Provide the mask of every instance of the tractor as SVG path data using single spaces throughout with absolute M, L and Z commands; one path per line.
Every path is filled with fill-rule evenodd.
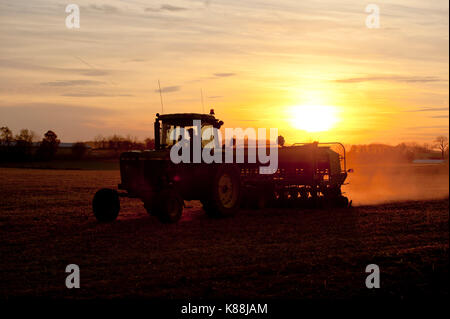
M 204 211 L 211 217 L 223 217 L 233 215 L 243 206 L 261 209 L 273 205 L 306 205 L 322 203 L 345 207 L 351 204 L 340 190 L 347 176 L 345 149 L 341 143 L 321 144 L 317 143 L 299 144 L 278 148 L 278 168 L 271 174 L 260 174 L 260 164 L 247 161 L 240 163 L 213 162 L 208 164 L 204 160 L 175 163 L 170 158 L 171 149 L 181 140 L 174 137 L 173 132 L 180 129 L 188 130 L 192 136 L 193 130 L 220 129 L 224 123 L 216 118 L 212 109 L 210 114 L 184 113 L 156 115 L 154 126 L 155 149 L 151 150 L 123 152 L 120 156 L 120 173 L 121 181 L 117 190 L 103 188 L 95 193 L 92 204 L 95 217 L 102 222 L 108 222 L 116 219 L 120 210 L 120 197 L 140 198 L 148 214 L 155 216 L 163 223 L 175 223 L 181 218 L 184 206 L 184 201 L 199 200 L 202 204 Z M 189 155 L 192 160 L 194 156 L 193 146 L 191 141 Z M 200 121 L 201 127 L 193 127 L 194 121 Z M 202 139 L 200 146 L 202 150 L 207 146 Z M 340 152 L 334 150 L 333 147 L 338 147 Z M 234 153 L 239 146 L 234 145 Z

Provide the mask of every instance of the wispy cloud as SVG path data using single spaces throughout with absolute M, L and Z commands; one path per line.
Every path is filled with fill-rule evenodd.
M 89 63 L 85 61 L 85 60 L 78 56 L 73 56 L 77 59 L 90 68 L 90 70 L 84 72 L 84 75 L 93 76 L 100 76 L 107 75 L 106 71 L 104 70 L 99 69 L 95 67 Z
M 165 93 L 169 93 L 178 91 L 180 90 L 180 86 L 169 86 L 161 88 L 161 92 Z M 159 93 L 159 89 L 158 89 L 154 91 L 157 93 Z
M 428 108 L 424 108 L 413 110 L 409 110 L 405 112 L 434 112 L 445 111 L 449 111 L 449 108 L 447 107 L 426 107 Z
M 234 76 L 237 74 L 233 73 L 214 73 L 214 76 L 217 77 L 229 77 Z
M 153 12 L 168 11 L 173 12 L 184 11 L 188 10 L 188 8 L 176 6 L 168 4 L 163 4 L 158 8 L 152 8 L 150 7 L 143 9 L 147 12 Z
M 187 8 L 176 6 L 175 6 L 168 4 L 165 4 L 161 5 L 160 9 L 166 11 L 182 11 L 187 10 Z
M 67 93 L 61 94 L 61 96 L 72 97 L 129 97 L 134 95 L 126 94 L 111 94 L 100 92 L 76 92 L 74 93 Z
M 374 81 L 397 82 L 418 83 L 436 82 L 443 81 L 441 78 L 433 76 L 367 76 L 365 77 L 360 77 L 340 79 L 334 80 L 335 82 L 342 83 L 353 83 L 368 82 Z
M 439 115 L 437 116 L 431 116 L 431 118 L 449 118 L 449 115 Z
M 39 84 L 46 86 L 61 87 L 77 86 L 88 85 L 98 85 L 103 83 L 105 83 L 100 81 L 84 80 L 60 80 L 62 81 L 44 82 Z
M 75 69 L 74 71 L 86 76 L 104 76 L 109 74 L 109 71 L 103 70 L 97 70 L 79 69 Z
M 43 71 L 57 73 L 75 73 L 80 74 L 86 76 L 104 76 L 110 74 L 110 70 L 102 69 L 73 68 L 66 68 L 56 67 L 45 65 L 41 65 L 10 59 L 0 59 L 0 68 L 9 69 L 21 70 L 32 71 Z
M 448 129 L 449 126 L 447 125 L 432 125 L 430 126 L 418 126 L 407 128 L 411 130 L 424 129 Z
M 87 9 L 91 11 L 97 11 L 105 13 L 115 13 L 119 12 L 119 9 L 116 7 L 108 4 L 100 5 L 91 4 L 83 9 Z

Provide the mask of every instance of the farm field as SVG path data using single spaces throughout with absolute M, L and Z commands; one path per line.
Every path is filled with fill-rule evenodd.
M 449 231 L 448 168 L 432 179 L 421 167 L 418 175 L 398 174 L 398 183 L 385 188 L 367 189 L 368 181 L 376 182 L 379 188 L 387 181 L 372 170 L 362 168 L 349 178 L 351 183 L 345 190 L 356 206 L 350 209 L 285 209 L 243 210 L 236 217 L 217 220 L 209 219 L 197 201 L 187 202 L 181 221 L 174 225 L 163 225 L 154 217 L 149 217 L 139 200 L 123 198 L 118 220 L 108 224 L 99 224 L 91 213 L 91 199 L 96 190 L 103 187 L 116 187 L 120 177 L 118 170 L 53 170 L 0 168 L 0 298 L 15 296 L 35 296 L 78 299 L 126 297 L 201 298 L 336 298 L 369 297 L 392 298 L 425 297 L 448 295 Z M 365 285 L 365 266 L 376 263 L 381 269 L 381 289 L 367 289 Z M 65 267 L 69 264 L 79 264 L 81 275 L 81 288 L 68 290 L 65 286 Z M 411 193 L 402 190 L 401 185 L 411 185 Z M 395 187 L 402 195 L 395 199 Z M 420 184 L 428 190 L 420 192 Z

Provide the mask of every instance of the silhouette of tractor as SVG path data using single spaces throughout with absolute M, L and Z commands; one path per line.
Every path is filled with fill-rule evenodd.
M 162 223 L 176 223 L 181 217 L 185 200 L 200 200 L 206 213 L 212 217 L 220 217 L 234 215 L 242 206 L 262 209 L 268 206 L 292 206 L 296 207 L 326 205 L 345 207 L 349 206 L 349 200 L 341 193 L 341 186 L 347 177 L 345 149 L 341 143 L 321 144 L 317 143 L 301 144 L 278 148 L 278 168 L 274 174 L 259 174 L 260 163 L 224 163 L 205 163 L 203 159 L 196 163 L 194 157 L 193 142 L 189 143 L 191 161 L 176 164 L 170 160 L 170 150 L 180 140 L 172 133 L 183 128 L 193 136 L 194 130 L 200 128 L 193 125 L 194 120 L 201 120 L 201 131 L 212 128 L 220 129 L 224 122 L 215 118 L 213 110 L 210 114 L 197 114 L 193 113 L 156 115 L 154 127 L 155 135 L 155 150 L 123 152 L 120 157 L 120 170 L 121 182 L 118 186 L 119 191 L 112 189 L 100 189 L 95 195 L 93 201 L 93 213 L 99 221 L 106 222 L 116 220 L 120 209 L 120 197 L 129 197 L 141 199 L 148 213 L 157 217 Z M 201 141 L 201 151 L 205 148 L 208 141 Z M 340 153 L 332 149 L 338 146 Z M 237 152 L 235 144 L 233 152 Z

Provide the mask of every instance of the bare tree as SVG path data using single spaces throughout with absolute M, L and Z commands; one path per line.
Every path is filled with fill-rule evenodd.
M 439 136 L 433 141 L 436 143 L 435 146 L 437 148 L 441 151 L 442 157 L 443 160 L 445 157 L 445 152 L 447 151 L 448 147 L 448 138 L 445 136 Z
M 10 146 L 14 140 L 13 134 L 11 130 L 7 127 L 1 127 L 0 130 L 0 143 L 7 146 Z
M 154 139 L 150 138 L 146 138 L 144 141 L 145 144 L 145 148 L 149 150 L 155 148 L 155 143 Z
M 108 144 L 107 139 L 101 135 L 97 135 L 94 139 L 94 147 L 96 148 L 103 149 L 107 148 Z
M 30 159 L 32 155 L 32 146 L 33 142 L 36 138 L 36 134 L 32 131 L 27 129 L 22 129 L 19 134 L 16 135 L 15 140 L 15 156 L 17 160 L 23 160 Z
M 27 129 L 22 129 L 19 134 L 15 136 L 16 141 L 23 141 L 31 144 L 36 138 L 37 137 L 35 132 L 32 131 Z

